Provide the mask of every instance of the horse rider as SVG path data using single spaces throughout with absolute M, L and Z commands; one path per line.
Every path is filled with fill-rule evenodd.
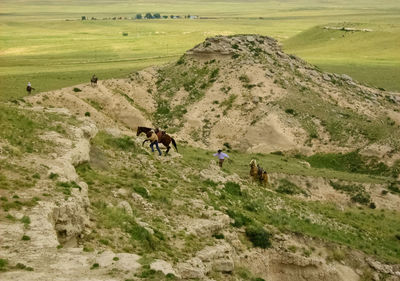
M 219 166 L 222 168 L 223 163 L 225 158 L 229 158 L 229 156 L 227 154 L 223 153 L 221 149 L 220 149 L 216 152 L 218 153 L 213 154 L 213 156 L 217 156 L 219 160 Z
M 29 95 L 30 93 L 31 95 L 31 91 L 34 90 L 35 90 L 31 85 L 31 84 L 32 83 L 28 82 L 26 89 Z
M 158 138 L 157 134 L 153 131 L 151 131 L 151 137 L 150 135 L 149 139 L 151 143 L 150 142 L 150 147 L 153 153 L 154 151 L 154 150 L 153 146 L 155 145 L 158 152 L 159 152 L 159 156 L 163 155 L 162 154 L 159 147 L 158 142 Z
M 91 83 L 92 87 L 93 85 L 97 85 L 98 78 L 97 78 L 95 74 L 94 73 L 91 79 Z
M 161 130 L 157 127 L 154 132 L 155 132 L 158 136 L 159 132 L 161 132 L 161 136 L 165 135 L 166 133 L 166 131 L 160 131 Z
M 260 182 L 262 182 L 262 179 L 264 178 L 262 178 L 264 171 L 262 167 L 258 164 L 257 167 L 257 171 L 258 177 Z

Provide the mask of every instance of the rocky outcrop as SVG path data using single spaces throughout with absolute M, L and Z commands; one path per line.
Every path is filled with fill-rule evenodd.
M 266 280 L 277 281 L 289 281 L 293 280 L 306 281 L 319 281 L 324 280 L 328 281 L 332 280 L 341 281 L 358 281 L 360 277 L 349 267 L 342 265 L 339 266 L 327 264 L 325 260 L 321 258 L 300 256 L 300 255 L 274 250 L 270 250 L 252 249 L 254 250 L 247 251 L 240 256 L 240 262 L 252 271 L 257 276 Z
M 177 266 L 177 270 L 183 279 L 205 279 L 207 274 L 212 271 L 218 272 L 229 273 L 233 271 L 235 267 L 234 262 L 235 252 L 231 245 L 225 242 L 223 242 L 214 246 L 208 246 L 203 249 L 196 254 L 196 256 L 184 262 L 179 263 Z
M 163 260 L 158 259 L 156 260 L 150 264 L 150 269 L 157 271 L 160 271 L 165 275 L 171 274 L 179 278 L 181 278 L 180 277 L 173 268 L 171 264 Z

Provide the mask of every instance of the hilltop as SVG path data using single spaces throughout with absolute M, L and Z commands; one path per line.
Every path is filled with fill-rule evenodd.
M 189 50 L 177 62 L 133 73 L 126 79 L 103 80 L 95 87 L 85 84 L 39 94 L 0 105 L 0 206 L 0 280 L 244 280 L 248 281 L 277 280 L 329 280 L 348 281 L 371 280 L 400 281 L 400 211 L 398 94 L 367 87 L 348 77 L 323 72 L 294 56 L 285 54 L 275 39 L 257 35 L 239 35 L 228 37 L 213 37 Z M 142 146 L 143 136 L 136 137 L 136 127 L 145 125 L 162 127 L 177 140 L 179 153 L 171 150 L 169 157 L 158 157 Z M 255 158 L 269 173 L 269 185 L 263 186 L 249 177 L 249 161 Z M 223 146 L 233 160 L 220 169 L 213 159 L 214 150 Z
M 309 155 L 320 152 L 347 152 L 358 150 L 363 154 L 378 156 L 392 164 L 399 156 L 400 95 L 365 86 L 346 75 L 326 73 L 294 56 L 285 54 L 275 39 L 256 35 L 243 35 L 238 36 L 210 38 L 187 52 L 176 62 L 160 67 L 147 69 L 133 74 L 127 79 L 116 79 L 104 81 L 95 89 L 85 85 L 77 86 L 79 92 L 72 91 L 73 87 L 36 96 L 27 100 L 45 105 L 65 106 L 80 116 L 87 111 L 103 126 L 107 127 L 116 120 L 124 126 L 135 130 L 137 126 L 153 124 L 177 135 L 180 140 L 198 147 L 216 149 L 224 145 L 240 151 L 265 153 L 284 151 Z

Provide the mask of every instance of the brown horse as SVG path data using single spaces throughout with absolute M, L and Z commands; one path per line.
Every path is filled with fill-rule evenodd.
M 167 155 L 171 147 L 170 146 L 171 141 L 176 151 L 178 152 L 177 146 L 175 140 L 167 134 L 165 132 L 154 130 L 156 133 L 158 137 L 158 142 L 163 144 L 167 149 L 165 153 L 165 155 Z M 151 132 L 153 129 L 146 127 L 138 127 L 137 131 L 137 135 L 138 137 L 141 133 L 145 133 L 147 138 L 148 138 L 151 136 Z M 143 141 L 142 146 L 147 141 L 149 141 L 149 139 L 147 139 Z
M 250 176 L 254 178 L 254 180 L 258 180 L 260 183 L 265 185 L 268 184 L 268 175 L 266 171 L 259 165 L 257 163 L 255 159 L 252 159 L 249 165 L 250 165 Z

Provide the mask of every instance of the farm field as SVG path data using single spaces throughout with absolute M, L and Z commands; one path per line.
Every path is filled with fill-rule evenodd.
M 30 80 L 37 92 L 50 90 L 85 82 L 95 73 L 100 79 L 123 77 L 131 72 L 151 65 L 162 64 L 175 59 L 188 49 L 210 36 L 243 33 L 258 33 L 275 37 L 284 44 L 286 51 L 294 53 L 328 71 L 348 74 L 363 82 L 390 90 L 400 90 L 400 54 L 396 50 L 400 44 L 400 2 L 387 0 L 384 5 L 372 1 L 353 1 L 349 4 L 340 0 L 325 4 L 320 1 L 275 2 L 269 1 L 219 1 L 165 1 L 160 4 L 156 1 L 33 1 L 29 0 L 15 1 L 6 0 L 0 3 L 0 100 L 9 100 L 24 96 L 26 82 Z M 343 24 L 343 22 L 358 23 L 375 31 L 370 33 L 359 33 L 341 38 L 340 30 L 333 35 L 320 34 L 323 30 L 314 26 Z M 133 17 L 138 13 L 144 14 L 147 12 L 183 16 L 188 14 L 197 15 L 207 19 L 113 20 L 80 20 L 83 15 L 89 18 Z M 338 35 L 338 41 L 329 39 Z

